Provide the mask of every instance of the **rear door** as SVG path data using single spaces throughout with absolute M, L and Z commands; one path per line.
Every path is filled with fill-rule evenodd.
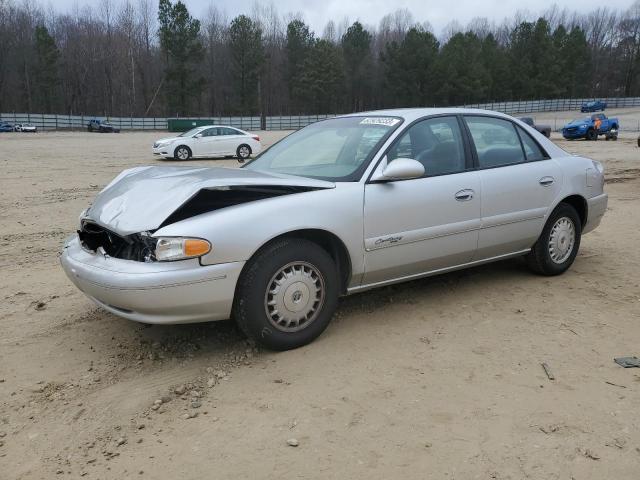
M 591 117 L 594 123 L 594 127 L 598 133 L 604 133 L 609 130 L 608 129 L 608 121 L 605 116 L 606 115 L 600 114 L 596 114 Z
M 235 155 L 237 148 L 241 143 L 245 143 L 242 137 L 245 137 L 241 133 L 233 128 L 229 127 L 219 127 L 218 132 L 221 140 L 220 144 L 224 154 Z
M 517 252 L 530 248 L 539 236 L 550 208 L 560 191 L 563 179 L 561 168 L 547 154 L 533 138 L 520 127 L 508 120 L 489 116 L 465 116 L 465 121 L 469 131 L 474 149 L 474 156 L 480 177 L 482 193 L 481 218 L 481 227 L 478 240 L 478 248 L 475 260 L 485 259 Z
M 478 172 L 473 171 L 468 143 L 464 141 L 464 130 L 460 119 L 455 116 L 442 116 L 424 119 L 413 124 L 394 144 L 387 153 L 387 161 L 392 162 L 398 158 L 412 158 L 422 163 L 426 169 L 424 177 L 416 179 L 365 184 L 364 228 L 366 273 L 363 280 L 364 284 L 372 284 L 419 274 L 470 262 L 476 249 L 480 222 L 480 182 Z

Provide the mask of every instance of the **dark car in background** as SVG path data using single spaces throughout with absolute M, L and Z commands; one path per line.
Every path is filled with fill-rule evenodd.
M 112 133 L 119 133 L 120 129 L 116 127 L 107 121 L 97 119 L 93 119 L 89 122 L 87 127 L 89 132 Z
M 607 104 L 606 102 L 598 100 L 594 101 L 592 101 L 583 103 L 581 107 L 581 112 L 585 113 L 588 112 L 605 111 Z
M 4 122 L 0 122 L 0 132 L 13 132 L 14 130 L 14 126 L 11 124 Z
M 533 117 L 520 117 L 519 120 L 535 129 L 545 136 L 545 137 L 549 138 L 551 134 L 551 130 L 552 130 L 550 125 L 539 125 L 535 124 Z

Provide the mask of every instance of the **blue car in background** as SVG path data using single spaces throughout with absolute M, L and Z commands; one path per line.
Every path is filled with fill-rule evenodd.
M 603 111 L 605 110 L 607 106 L 606 102 L 605 102 L 598 100 L 596 101 L 592 101 L 583 103 L 581 107 L 581 112 L 585 113 L 586 112 L 590 112 Z
M 0 132 L 13 132 L 14 130 L 14 126 L 8 123 L 4 122 L 0 122 Z

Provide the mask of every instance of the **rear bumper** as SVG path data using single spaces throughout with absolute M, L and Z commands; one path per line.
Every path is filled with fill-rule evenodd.
M 78 238 L 74 237 L 65 243 L 60 259 L 64 271 L 74 284 L 93 301 L 105 309 L 121 317 L 145 323 L 170 324 L 222 320 L 230 317 L 236 283 L 245 262 L 238 262 L 206 266 L 201 266 L 197 259 L 173 262 L 155 262 L 147 263 L 117 259 L 86 251 L 81 246 Z
M 603 216 L 606 211 L 608 203 L 608 195 L 605 193 L 602 194 L 587 200 L 588 206 L 587 220 L 581 232 L 585 234 L 595 229 L 600 223 Z

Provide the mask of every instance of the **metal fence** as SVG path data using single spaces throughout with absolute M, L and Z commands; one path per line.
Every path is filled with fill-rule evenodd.
M 468 104 L 463 107 L 491 110 L 497 111 L 511 115 L 512 114 L 579 110 L 583 103 L 595 100 L 601 100 L 607 102 L 607 108 L 617 108 L 640 107 L 640 97 L 614 97 L 610 98 L 597 98 L 560 99 L 538 100 L 522 101 L 500 102 L 496 102 L 477 104 Z
M 492 110 L 510 114 L 579 110 L 582 103 L 593 100 L 593 98 L 581 98 L 579 99 L 562 99 L 484 103 L 463 105 L 462 107 Z M 32 123 L 42 130 L 85 129 L 91 119 L 104 117 L 44 114 L 12 113 L 0 113 L 0 121 L 12 123 Z M 264 127 L 268 130 L 293 130 L 301 128 L 315 122 L 329 118 L 336 115 L 300 115 L 296 116 L 266 116 Z M 168 118 L 138 117 L 106 117 L 115 126 L 123 130 L 168 130 Z M 194 117 L 180 118 L 181 121 L 200 121 L 205 120 L 213 124 L 230 126 L 248 130 L 258 130 L 262 128 L 260 116 L 237 116 L 235 117 Z M 599 98 L 607 103 L 607 108 L 640 107 L 640 97 Z M 637 127 L 633 124 L 632 129 Z
M 0 113 L 0 121 L 8 122 L 14 124 L 30 123 L 35 125 L 41 130 L 82 129 L 86 129 L 90 120 L 97 118 L 104 118 L 106 117 L 65 115 L 51 114 L 8 113 Z M 166 130 L 167 126 L 167 118 L 162 118 L 146 117 L 142 118 L 124 117 L 108 117 L 108 120 L 115 126 L 123 130 Z

